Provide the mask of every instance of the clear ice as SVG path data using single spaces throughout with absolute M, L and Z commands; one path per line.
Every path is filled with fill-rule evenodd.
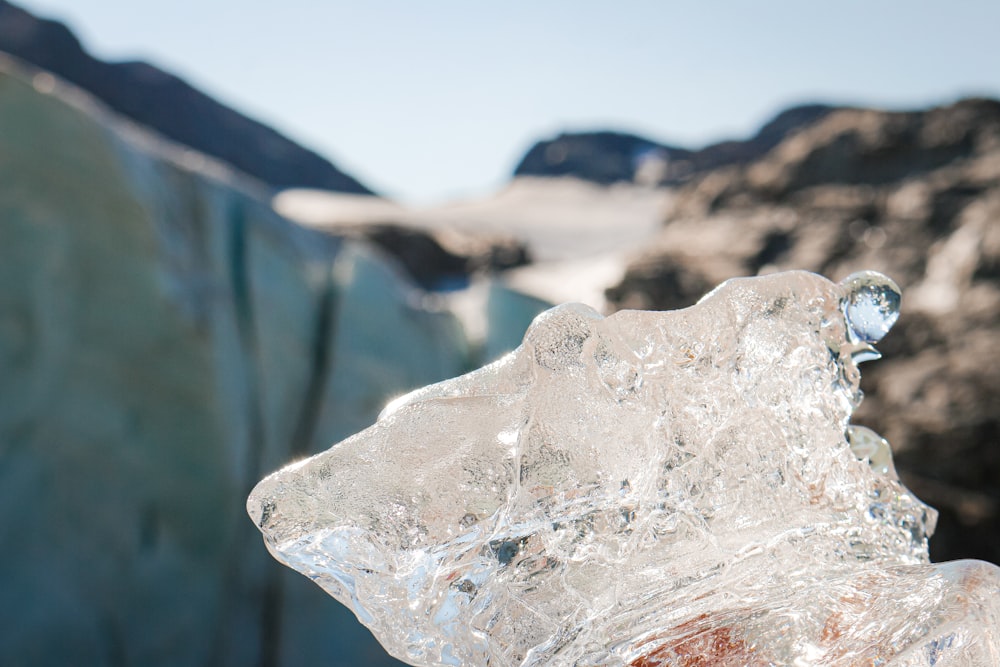
M 929 564 L 926 544 L 937 515 L 897 481 L 888 443 L 872 430 L 848 422 L 860 399 L 858 361 L 878 357 L 873 346 L 898 317 L 899 289 L 886 277 L 867 271 L 836 284 L 808 272 L 727 281 L 690 308 L 672 312 L 623 311 L 605 318 L 582 305 L 561 305 L 537 317 L 517 350 L 479 371 L 415 391 L 389 405 L 373 426 L 322 453 L 272 474 L 254 489 L 247 506 L 274 557 L 311 578 L 356 613 L 393 655 L 414 665 L 737 666 L 758 665 L 1000 665 L 1000 568 L 977 560 Z

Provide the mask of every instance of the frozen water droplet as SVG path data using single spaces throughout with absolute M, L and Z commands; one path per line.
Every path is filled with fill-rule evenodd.
M 894 281 L 883 274 L 873 271 L 863 271 L 849 275 L 841 284 L 845 290 L 844 311 L 848 326 L 848 331 L 852 342 L 875 343 L 881 340 L 897 320 L 899 314 L 901 291 Z
M 863 426 L 849 425 L 847 431 L 847 437 L 852 451 L 858 459 L 868 461 L 871 468 L 877 473 L 895 480 L 898 480 L 892 457 L 891 448 L 887 440 L 871 429 Z
M 868 361 L 880 360 L 882 356 L 871 344 L 863 343 L 865 344 L 860 344 L 858 348 L 851 352 L 851 359 L 857 364 Z

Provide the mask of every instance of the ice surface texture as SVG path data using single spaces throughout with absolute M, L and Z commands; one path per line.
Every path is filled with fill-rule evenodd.
M 249 511 L 276 558 L 307 575 L 356 613 L 392 654 L 415 665 L 989 665 L 1000 665 L 1000 568 L 976 561 L 929 565 L 926 544 L 936 515 L 896 480 L 887 444 L 876 433 L 847 423 L 860 397 L 856 362 L 877 356 L 872 345 L 891 327 L 898 311 L 899 291 L 886 277 L 868 272 L 835 284 L 814 274 L 796 272 L 726 282 L 689 309 L 672 312 L 623 311 L 606 318 L 581 305 L 558 306 L 535 319 L 520 348 L 487 368 L 413 392 L 387 407 L 374 426 L 312 458 L 289 466 L 261 482 L 250 497 Z

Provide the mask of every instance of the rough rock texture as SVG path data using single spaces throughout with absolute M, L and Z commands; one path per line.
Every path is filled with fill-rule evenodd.
M 745 164 L 762 156 L 795 131 L 827 115 L 836 108 L 824 105 L 815 104 L 793 107 L 782 112 L 763 126 L 755 136 L 748 139 L 725 141 L 698 149 L 689 149 L 660 143 L 631 134 L 615 132 L 562 133 L 553 139 L 540 141 L 530 149 L 515 169 L 514 176 L 570 176 L 598 183 L 635 182 L 651 185 L 677 184 L 705 171 L 728 165 Z
M 361 194 L 372 194 L 369 189 L 319 155 L 299 145 L 265 125 L 221 104 L 177 77 L 145 62 L 106 63 L 90 56 L 67 27 L 56 21 L 41 19 L 4 0 L 0 0 L 0 50 L 56 74 L 90 92 L 116 111 L 180 143 L 227 162 L 249 175 L 277 188 L 310 187 Z
M 423 308 L 422 294 L 372 247 L 299 228 L 274 214 L 269 205 L 218 164 L 191 171 L 174 160 L 189 155 L 112 118 L 87 96 L 46 80 L 40 93 L 27 78 L 0 70 L 0 402 L 0 592 L 0 664 L 7 666 L 122 665 L 386 665 L 392 662 L 343 608 L 268 557 L 242 511 L 251 484 L 282 463 L 320 449 L 370 423 L 390 395 L 462 372 L 471 362 L 455 317 Z
M 886 358 L 864 373 L 866 398 L 854 420 L 884 434 L 895 449 L 900 476 L 923 500 L 942 511 L 938 531 L 930 546 L 934 560 L 974 557 L 1000 563 L 1000 102 L 974 99 L 920 113 L 890 113 L 866 110 L 838 110 L 786 139 L 766 156 L 746 166 L 716 169 L 681 189 L 656 245 L 633 261 L 623 282 L 608 291 L 608 298 L 620 308 L 674 308 L 692 303 L 708 288 L 727 278 L 793 268 L 809 269 L 837 279 L 864 267 L 892 276 L 904 290 L 902 314 L 895 330 L 879 345 Z
M 338 225 L 327 229 L 339 236 L 367 240 L 394 257 L 420 286 L 429 290 L 448 290 L 466 286 L 473 275 L 486 274 L 526 265 L 530 261 L 526 244 L 510 237 L 463 233 L 455 229 L 422 229 L 411 225 L 388 223 L 365 223 L 356 225 Z

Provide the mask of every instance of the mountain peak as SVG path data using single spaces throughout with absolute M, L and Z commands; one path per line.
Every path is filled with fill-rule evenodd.
M 0 50 L 32 65 L 47 70 L 92 94 L 113 110 L 177 142 L 219 159 L 274 188 L 307 187 L 356 194 L 374 194 L 371 190 L 321 156 L 267 126 L 228 107 L 174 75 L 146 62 L 138 61 L 108 63 L 92 57 L 68 27 L 58 21 L 40 18 L 4 0 L 0 0 Z
M 724 141 L 698 149 L 693 149 L 660 143 L 638 135 L 615 131 L 594 131 L 563 133 L 554 138 L 540 141 L 533 146 L 515 169 L 514 176 L 572 176 L 597 183 L 634 182 L 649 184 L 673 184 L 685 181 L 696 174 L 731 164 L 744 164 L 761 157 L 793 132 L 820 119 L 841 107 L 822 104 L 803 104 L 786 109 L 764 124 L 754 136 L 748 139 Z

